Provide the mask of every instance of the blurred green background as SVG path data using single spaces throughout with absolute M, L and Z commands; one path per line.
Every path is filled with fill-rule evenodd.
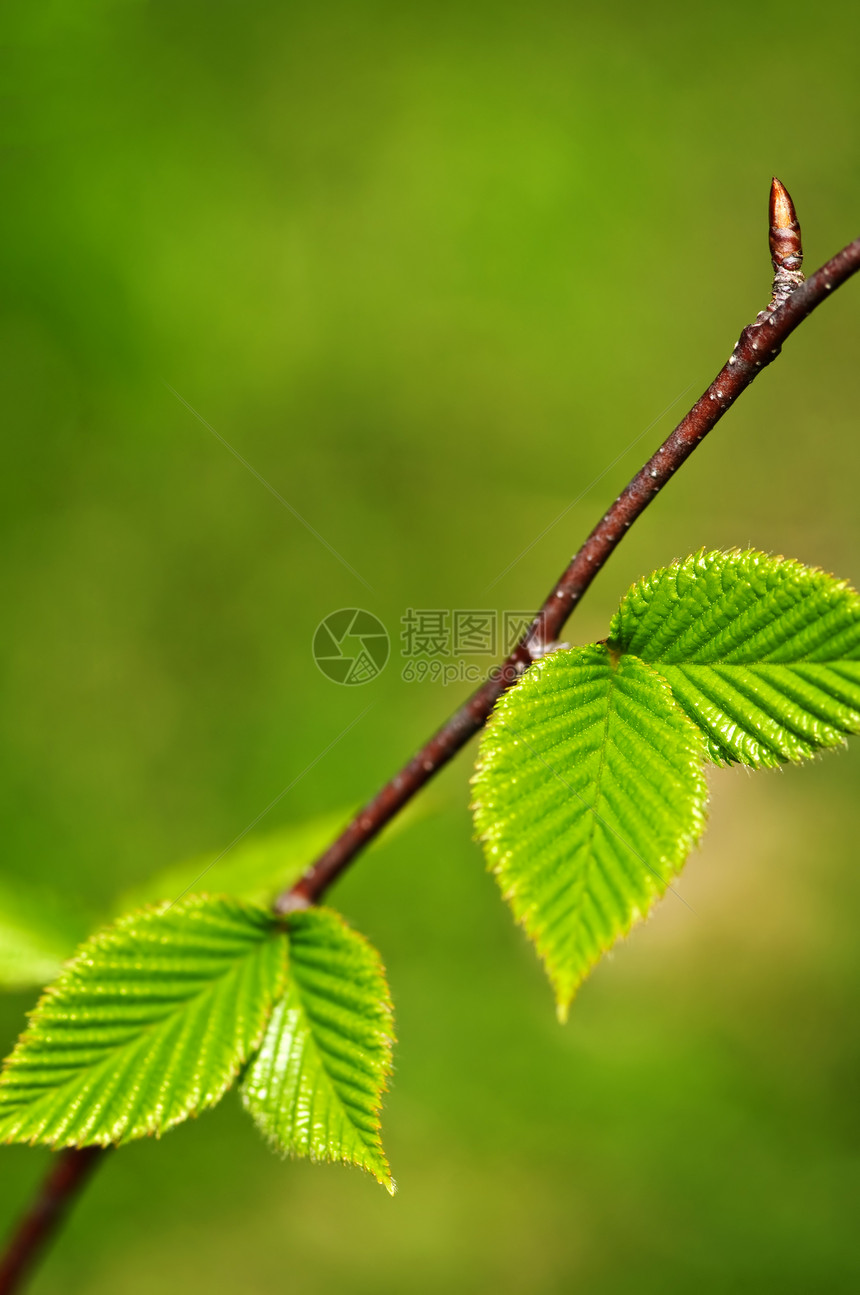
M 464 695 L 464 687 L 402 682 L 398 657 L 366 688 L 337 688 L 314 667 L 309 646 L 318 621 L 340 606 L 367 606 L 396 633 L 406 607 L 534 606 L 586 530 L 672 424 L 672 414 L 707 384 L 769 292 L 766 199 L 774 171 L 797 199 L 810 269 L 860 232 L 858 12 L 847 4 L 458 4 L 58 1 L 5 5 L 2 260 L 3 476 L 2 878 L 56 890 L 69 907 L 104 912 L 117 892 L 190 855 L 222 849 L 300 774 L 258 832 L 367 797 Z M 32 1287 L 37 1294 L 276 1292 L 856 1291 L 857 1282 L 859 997 L 858 746 L 781 775 L 716 774 L 711 829 L 672 897 L 589 980 L 561 1029 L 536 960 L 509 918 L 470 838 L 466 757 L 437 780 L 426 817 L 371 852 L 338 887 L 332 901 L 379 946 L 390 971 L 401 1036 L 384 1135 L 400 1190 L 393 1200 L 358 1172 L 281 1162 L 268 1153 L 231 1094 L 213 1114 L 117 1155 L 93 1183 Z M 619 596 L 635 576 L 702 546 L 756 545 L 860 579 L 859 281 L 813 317 L 638 525 L 570 625 L 571 642 L 601 637 Z M 48 1163 L 43 1151 L 0 1148 L 0 1225 L 10 1224 Z M 373 587 L 365 588 L 170 392 L 172 385 Z M 0 998 L 1 1046 L 11 1046 L 33 994 Z M 487 585 L 577 496 L 568 514 L 487 594 Z

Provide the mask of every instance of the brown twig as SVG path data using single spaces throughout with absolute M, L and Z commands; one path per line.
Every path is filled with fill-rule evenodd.
M 20 1288 L 28 1274 L 67 1214 L 76 1197 L 106 1153 L 102 1147 L 89 1147 L 78 1150 L 66 1150 L 56 1156 L 50 1170 L 29 1210 L 13 1235 L 0 1264 L 0 1295 L 9 1295 Z
M 363 848 L 464 745 L 484 725 L 496 701 L 535 660 L 550 650 L 575 606 L 635 520 L 756 376 L 779 354 L 783 342 L 827 296 L 860 269 L 860 238 L 849 244 L 805 283 L 800 274 L 800 230 L 789 195 L 777 179 L 772 182 L 770 203 L 770 244 L 775 273 L 772 302 L 753 324 L 744 329 L 727 363 L 683 420 L 618 497 L 568 565 L 515 650 L 392 780 L 388 782 L 296 883 L 276 900 L 277 911 L 286 912 L 314 904 Z M 36 1202 L 17 1230 L 0 1269 L 0 1295 L 13 1295 L 103 1154 L 97 1147 L 61 1153 Z
M 612 504 L 558 580 L 523 639 L 488 679 L 349 823 L 341 835 L 275 903 L 282 913 L 314 904 L 356 856 L 485 723 L 496 701 L 558 637 L 572 610 L 634 522 L 760 371 L 777 357 L 785 340 L 818 305 L 860 268 L 860 238 L 850 244 L 805 282 L 799 270 L 802 257 L 800 229 L 790 196 L 777 178 L 773 180 L 770 201 L 770 244 L 775 273 L 772 303 L 742 334 L 726 364 L 686 416 Z

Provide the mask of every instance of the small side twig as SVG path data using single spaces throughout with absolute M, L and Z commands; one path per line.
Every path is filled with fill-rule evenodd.
M 339 837 L 275 903 L 281 913 L 313 905 L 359 853 L 485 723 L 497 699 L 516 682 L 526 668 L 554 645 L 569 615 L 632 524 L 756 376 L 777 357 L 785 340 L 818 305 L 860 268 L 860 238 L 845 247 L 805 283 L 800 271 L 802 256 L 799 226 L 788 191 L 774 178 L 770 199 L 770 248 L 775 271 L 772 302 L 756 321 L 744 329 L 727 363 L 678 426 L 620 494 L 561 575 L 520 643 L 488 679 L 350 822 Z M 60 1223 L 73 1200 L 105 1153 L 99 1147 L 61 1152 L 38 1197 L 16 1232 L 0 1268 L 0 1295 L 13 1295 Z

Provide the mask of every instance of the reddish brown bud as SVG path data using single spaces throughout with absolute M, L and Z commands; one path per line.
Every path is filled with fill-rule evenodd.
M 770 222 L 769 241 L 774 270 L 799 271 L 803 257 L 800 226 L 790 194 L 775 176 L 772 181 L 769 206 Z

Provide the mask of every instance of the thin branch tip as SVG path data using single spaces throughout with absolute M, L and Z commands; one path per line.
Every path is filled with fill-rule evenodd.
M 732 355 L 711 384 L 654 455 L 623 490 L 576 553 L 539 610 L 528 631 L 506 659 L 351 820 L 338 838 L 318 857 L 297 883 L 276 901 L 276 910 L 282 914 L 309 906 L 318 900 L 376 835 L 485 724 L 498 698 L 516 683 L 526 669 L 556 644 L 567 618 L 636 519 L 751 382 L 779 355 L 783 342 L 830 293 L 860 269 L 860 238 L 839 252 L 806 282 L 800 272 L 800 227 L 790 195 L 777 177 L 773 179 L 770 198 L 772 255 L 797 258 L 794 270 L 781 263 L 775 274 L 771 303 L 741 334 Z M 767 324 L 766 342 L 760 331 Z
M 772 178 L 769 205 L 769 243 L 774 275 L 774 298 L 782 300 L 789 291 L 804 280 L 800 273 L 803 257 L 801 229 L 793 201 L 788 191 L 777 177 Z

